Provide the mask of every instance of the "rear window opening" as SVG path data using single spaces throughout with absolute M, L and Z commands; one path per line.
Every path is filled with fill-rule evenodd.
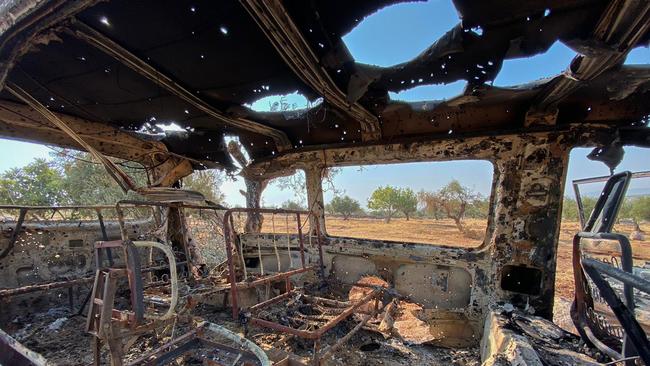
M 340 168 L 332 177 L 330 182 L 324 181 L 327 234 L 332 236 L 461 247 L 477 247 L 483 243 L 487 226 L 493 174 L 493 166 L 489 161 L 426 162 L 380 165 L 359 166 Z M 336 189 L 326 189 L 325 184 L 332 184 Z

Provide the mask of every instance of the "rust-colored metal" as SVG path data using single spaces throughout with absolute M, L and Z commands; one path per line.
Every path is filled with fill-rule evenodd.
M 46 291 L 59 288 L 68 288 L 93 282 L 94 277 L 86 277 L 86 278 L 64 281 L 53 282 L 42 284 L 30 285 L 17 288 L 5 289 L 0 290 L 0 298 L 7 298 L 13 296 L 25 294 L 35 292 L 42 291 Z
M 375 298 L 381 293 L 381 289 L 376 289 L 370 292 L 364 297 L 347 308 L 319 328 L 313 331 L 300 330 L 251 316 L 250 323 L 253 324 L 298 336 L 302 338 L 315 340 L 321 338 L 323 334 L 350 316 L 360 307 Z M 251 308 L 250 310 L 258 311 L 265 307 L 276 303 L 290 296 L 285 293 L 259 304 Z
M 230 293 L 233 319 L 238 319 L 240 310 L 238 300 L 238 290 L 241 288 L 250 288 L 275 281 L 284 279 L 287 292 L 290 290 L 291 285 L 289 281 L 289 277 L 314 269 L 314 266 L 306 266 L 304 242 L 301 225 L 300 214 L 312 215 L 309 211 L 277 209 L 249 208 L 234 208 L 227 210 L 224 214 L 224 236 L 226 247 L 230 286 Z M 265 214 L 263 213 L 277 214 L 296 215 L 296 220 L 302 268 L 295 270 L 280 273 L 249 282 L 238 282 L 237 279 L 233 253 L 233 244 L 237 239 L 237 235 L 234 229 L 233 212 L 252 214 Z M 323 269 L 321 242 L 319 237 L 318 243 L 319 249 L 320 268 Z M 242 263 L 242 266 L 246 264 Z

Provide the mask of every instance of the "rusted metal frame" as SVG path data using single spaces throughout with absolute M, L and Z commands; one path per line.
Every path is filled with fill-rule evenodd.
M 300 217 L 300 213 L 297 213 L 296 216 L 298 231 L 299 246 L 300 250 L 300 255 L 302 268 L 305 268 L 306 264 L 305 261 L 304 248 L 304 244 L 302 232 L 302 227 Z
M 650 364 L 650 343 L 643 329 L 636 319 L 633 313 L 618 297 L 607 281 L 603 278 L 597 266 L 587 260 L 583 260 L 583 267 L 585 271 L 594 282 L 602 295 L 625 330 L 626 335 L 634 345 L 636 351 L 645 364 Z M 650 283 L 647 289 L 639 287 L 637 288 L 650 292 Z M 634 283 L 636 287 L 640 283 Z
M 95 243 L 96 258 L 98 270 L 103 270 L 102 263 L 101 249 L 110 250 L 113 248 L 122 248 L 124 255 L 126 267 L 126 274 L 128 279 L 131 296 L 131 303 L 135 317 L 135 322 L 134 326 L 141 324 L 144 320 L 144 304 L 143 293 L 142 270 L 137 249 L 132 242 L 128 240 L 119 240 L 104 242 L 100 241 Z M 108 271 L 115 271 L 112 268 Z
M 252 208 L 234 208 L 227 210 L 224 214 L 224 238 L 226 246 L 227 259 L 229 271 L 230 291 L 233 319 L 237 319 L 239 315 L 238 292 L 233 253 L 233 246 L 232 242 L 236 239 L 237 234 L 234 230 L 233 215 L 234 212 L 240 212 L 249 214 L 254 213 L 291 214 L 297 215 L 297 226 L 300 233 L 300 223 L 299 216 L 301 213 L 310 215 L 309 212 L 297 210 L 274 209 Z M 304 245 L 304 244 L 300 246 L 301 258 L 304 258 Z M 303 260 L 303 270 L 307 269 L 304 265 L 304 259 Z M 241 265 L 246 266 L 243 262 Z M 321 268 L 322 266 L 322 258 L 321 260 Z
M 87 209 L 91 210 L 96 209 L 115 209 L 115 205 L 73 205 L 51 206 L 41 206 L 19 205 L 0 205 L 0 210 L 20 209 L 24 208 L 30 210 L 74 210 Z M 135 205 L 128 205 L 131 208 L 135 207 Z M 127 205 L 123 205 L 126 207 Z
M 266 307 L 277 303 L 285 299 L 290 297 L 296 293 L 295 290 L 290 290 L 279 295 L 259 303 L 255 305 L 250 307 L 248 310 L 252 312 L 255 312 Z
M 235 288 L 237 283 L 236 276 L 233 256 L 232 237 L 234 234 L 234 228 L 232 215 L 227 215 L 228 211 L 224 216 L 224 229 L 223 227 L 226 250 L 228 269 L 228 273 L 230 284 L 230 291 L 233 319 L 237 319 L 239 314 L 238 299 L 238 293 Z M 229 229 L 233 227 L 233 232 Z
M 600 273 L 602 273 L 621 282 L 625 285 L 635 288 L 646 293 L 650 294 L 650 282 L 642 278 L 599 261 L 589 258 L 585 258 L 581 260 L 584 268 L 585 266 L 596 269 Z
M 266 276 L 249 282 L 239 282 L 235 285 L 237 289 L 247 289 L 257 287 L 257 286 L 284 279 L 286 279 L 295 275 L 307 272 L 316 268 L 316 266 L 306 266 L 308 267 L 301 268 L 294 270 L 288 271 Z
M 589 287 L 587 281 L 587 279 L 581 264 L 582 253 L 580 247 L 581 237 L 577 234 L 573 237 L 572 256 L 572 262 L 574 277 L 575 289 L 573 306 L 571 310 L 571 317 L 578 332 L 582 338 L 587 340 L 612 359 L 618 359 L 622 358 L 622 354 L 604 343 L 600 340 L 599 335 L 595 334 L 590 326 L 590 322 L 587 316 L 587 309 L 594 308 L 594 300 L 592 294 L 588 291 Z
M 633 273 L 633 262 L 632 247 L 627 237 L 621 234 L 609 233 L 579 233 L 578 235 L 582 238 L 587 238 L 591 239 L 616 241 L 619 245 L 621 253 L 621 266 L 622 270 L 628 273 Z M 635 306 L 633 285 L 629 284 L 623 280 L 623 292 L 626 304 L 633 316 Z M 626 333 L 621 335 L 622 345 L 622 357 L 635 356 L 638 355 L 633 345 Z M 582 265 L 584 266 L 585 262 L 589 260 L 580 256 Z M 633 362 L 627 362 L 627 366 L 632 366 Z M 614 334 L 610 329 L 609 333 Z M 629 182 L 629 177 L 626 182 Z
M 632 253 L 631 246 L 628 239 L 621 234 L 581 232 L 575 235 L 573 241 L 573 265 L 575 288 L 575 294 L 574 307 L 571 312 L 571 316 L 575 324 L 576 328 L 583 338 L 588 339 L 594 346 L 613 359 L 619 359 L 630 353 L 636 353 L 624 339 L 621 339 L 622 352 L 615 350 L 600 339 L 606 337 L 610 334 L 602 334 L 600 327 L 595 327 L 587 314 L 590 308 L 593 312 L 594 306 L 594 299 L 587 281 L 587 277 L 584 270 L 584 261 L 580 243 L 582 239 L 613 240 L 618 242 L 621 248 L 622 264 L 625 270 L 631 272 L 632 270 Z M 624 295 L 629 309 L 634 309 L 634 297 L 632 287 L 624 283 Z
M 550 110 L 561 101 L 587 82 L 594 79 L 610 68 L 621 63 L 627 54 L 646 33 L 650 28 L 650 4 L 646 1 L 638 1 L 615 0 L 610 2 L 594 31 L 592 37 L 595 42 L 604 45 L 597 56 L 579 55 L 573 59 L 569 68 L 562 76 L 544 88 L 538 97 L 534 110 Z M 622 27 L 627 27 L 624 32 Z
M 342 308 L 346 308 L 353 305 L 350 301 L 339 301 L 331 299 L 324 298 L 316 296 L 312 296 L 306 294 L 302 296 L 308 301 L 314 303 L 321 304 L 334 307 Z M 370 286 L 368 287 L 374 289 L 378 286 Z M 357 284 L 354 285 L 357 286 Z
M 291 334 L 302 338 L 315 340 L 320 338 L 326 332 L 331 329 L 354 313 L 359 307 L 366 304 L 377 297 L 381 291 L 380 289 L 375 289 L 358 301 L 327 322 L 326 324 L 314 331 L 308 331 L 296 329 L 259 318 L 251 317 L 250 323 L 264 327 Z M 273 304 L 267 301 L 267 305 Z M 263 307 L 259 307 L 255 310 L 259 310 Z
M 342 346 L 355 334 L 366 325 L 369 320 L 375 318 L 379 311 L 379 310 L 376 306 L 373 310 L 372 314 L 366 315 L 361 322 L 360 322 L 344 336 L 341 338 L 334 344 L 325 350 L 322 354 L 314 355 L 315 363 L 316 365 L 320 365 L 322 361 L 330 357 Z
M 83 278 L 65 281 L 52 282 L 43 284 L 30 285 L 16 288 L 4 289 L 0 289 L 0 298 L 9 298 L 13 296 L 42 291 L 46 291 L 54 289 L 63 288 L 68 288 L 93 282 L 94 277 L 87 277 Z
M 19 215 L 15 228 L 9 243 L 7 247 L 0 253 L 0 259 L 5 258 L 13 249 L 18 239 L 20 232 L 22 229 L 23 223 L 28 209 L 24 208 L 20 208 Z
M 313 265 L 308 267 L 299 269 L 273 275 L 250 282 L 238 282 L 233 285 L 231 281 L 230 289 L 231 299 L 238 299 L 238 295 L 239 289 L 246 289 L 253 288 L 260 285 L 276 281 L 285 280 L 285 287 L 287 291 L 285 293 L 264 302 L 251 307 L 250 310 L 257 309 L 261 307 L 260 305 L 272 300 L 274 300 L 268 304 L 274 303 L 288 296 L 291 289 L 290 278 L 291 276 L 306 272 L 315 268 Z M 238 305 L 236 302 L 231 300 L 233 309 L 233 319 L 237 319 L 240 310 Z
M 350 102 L 346 94 L 339 89 L 329 74 L 323 67 L 315 54 L 291 18 L 281 1 L 277 0 L 268 1 L 256 0 L 240 0 L 241 5 L 246 9 L 266 35 L 285 62 L 294 72 L 304 82 L 322 95 L 328 102 L 349 115 L 361 124 L 362 138 L 366 141 L 377 140 L 381 138 L 381 127 L 376 116 L 370 112 L 357 102 Z
M 167 342 L 159 347 L 148 352 L 144 355 L 128 363 L 127 365 L 157 365 L 162 363 L 159 356 L 164 356 L 171 351 L 169 349 L 182 343 L 187 342 L 196 341 L 198 333 L 204 329 L 202 328 L 196 328 L 178 337 Z
M 77 19 L 73 23 L 70 33 L 74 36 L 114 58 L 129 68 L 153 82 L 213 118 L 231 127 L 267 136 L 273 139 L 279 152 L 293 148 L 287 134 L 282 131 L 255 121 L 239 117 L 231 117 L 220 111 L 182 86 L 171 77 L 165 74 L 92 27 Z

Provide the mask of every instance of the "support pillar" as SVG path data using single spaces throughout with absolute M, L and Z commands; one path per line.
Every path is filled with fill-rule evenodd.
M 320 227 L 320 232 L 324 234 L 325 230 L 324 202 L 322 186 L 322 177 L 324 172 L 324 168 L 320 166 L 313 166 L 304 169 L 306 180 L 308 204 L 308 209 L 314 213 L 310 218 L 310 235 L 316 235 L 315 230 L 317 223 Z

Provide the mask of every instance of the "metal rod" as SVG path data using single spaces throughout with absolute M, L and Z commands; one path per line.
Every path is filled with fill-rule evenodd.
M 609 277 L 613 278 L 644 292 L 650 294 L 650 282 L 640 277 L 621 270 L 597 260 L 587 258 L 582 259 L 582 263 L 585 268 L 593 268 Z
M 302 233 L 302 229 L 300 223 L 301 222 L 300 217 L 300 213 L 296 213 L 297 228 L 298 232 L 299 244 L 301 260 L 302 267 L 305 268 L 304 243 Z
M 93 282 L 94 277 L 87 277 L 84 278 L 66 281 L 53 282 L 49 283 L 25 286 L 16 288 L 8 289 L 4 289 L 0 290 L 0 298 L 7 298 L 13 296 L 30 293 L 32 292 L 45 291 L 60 288 L 68 288 Z

